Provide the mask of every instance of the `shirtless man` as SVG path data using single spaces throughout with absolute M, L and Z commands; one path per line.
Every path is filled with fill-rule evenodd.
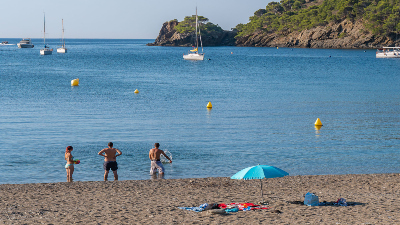
M 104 161 L 103 167 L 105 171 L 104 176 L 104 181 L 107 181 L 108 177 L 108 174 L 110 169 L 113 171 L 114 175 L 114 180 L 118 180 L 118 176 L 117 172 L 118 166 L 117 167 L 116 157 L 122 155 L 122 152 L 119 150 L 115 148 L 113 148 L 113 143 L 111 142 L 108 143 L 108 148 L 106 148 L 100 151 L 98 154 L 104 157 Z
M 158 168 L 159 175 L 160 174 L 164 174 L 164 168 L 160 160 L 160 156 L 161 154 L 164 155 L 172 164 L 172 160 L 164 153 L 164 151 L 158 148 L 160 146 L 159 143 L 155 143 L 154 146 L 156 148 L 150 149 L 149 154 L 149 158 L 151 161 L 151 165 L 150 174 L 154 174 Z

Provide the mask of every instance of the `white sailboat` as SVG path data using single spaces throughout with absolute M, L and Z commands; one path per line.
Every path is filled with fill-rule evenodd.
M 45 13 L 44 16 L 44 48 L 40 50 L 40 55 L 51 55 L 53 50 L 54 49 L 51 49 L 46 45 L 45 40 Z
M 183 59 L 188 60 L 204 60 L 204 56 L 202 44 L 201 38 L 200 29 L 198 25 L 197 6 L 196 9 L 196 43 L 196 47 L 189 52 L 189 53 L 185 55 L 184 53 L 183 58 Z M 202 53 L 199 53 L 198 48 L 198 37 L 197 32 L 199 32 L 200 41 L 201 45 Z
M 60 53 L 67 53 L 67 48 L 65 46 L 64 34 L 63 19 L 62 20 L 62 46 L 61 48 L 57 48 L 57 52 Z

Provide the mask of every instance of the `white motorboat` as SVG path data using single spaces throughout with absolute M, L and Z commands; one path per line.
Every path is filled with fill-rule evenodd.
M 45 14 L 44 17 L 44 48 L 40 50 L 40 55 L 51 55 L 53 50 L 54 49 L 51 49 L 46 45 L 45 40 Z
M 196 9 L 196 31 L 195 29 L 196 37 L 196 47 L 189 52 L 189 53 L 185 55 L 184 53 L 183 58 L 183 59 L 188 60 L 204 60 L 204 56 L 202 44 L 200 31 L 200 27 L 198 25 L 197 6 Z M 199 42 L 198 37 L 198 32 L 199 34 L 202 51 L 202 53 L 199 53 L 198 49 L 199 45 L 198 47 Z
M 14 45 L 16 44 L 10 44 L 8 41 L 4 41 L 0 43 L 0 46 L 5 46 Z
M 65 46 L 64 34 L 63 19 L 62 20 L 62 46 L 59 48 L 57 48 L 57 53 L 67 53 L 67 48 Z
M 35 46 L 32 43 L 30 38 L 25 38 L 23 39 L 17 44 L 18 48 L 32 48 Z
M 376 56 L 376 58 L 400 58 L 400 47 L 382 47 L 384 48 L 377 49 Z

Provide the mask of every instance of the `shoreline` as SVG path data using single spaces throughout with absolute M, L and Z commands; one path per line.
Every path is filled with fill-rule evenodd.
M 0 191 L 0 223 L 7 224 L 35 224 L 39 223 L 58 224 L 77 223 L 100 224 L 107 224 L 110 220 L 117 224 L 174 224 L 178 223 L 193 224 L 309 224 L 400 224 L 400 204 L 398 200 L 400 196 L 400 175 L 396 173 L 389 174 L 363 174 L 290 176 L 262 180 L 263 184 L 264 200 L 269 202 L 269 209 L 236 212 L 225 215 L 211 214 L 207 211 L 195 212 L 181 209 L 177 207 L 196 207 L 205 203 L 257 203 L 261 201 L 260 180 L 233 180 L 227 177 L 145 180 L 99 181 L 85 181 L 49 183 L 11 184 L 0 184 Z M 329 203 L 335 202 L 340 198 L 344 198 L 350 206 L 339 206 L 329 205 L 312 207 L 299 204 L 304 201 L 304 195 L 308 192 L 316 193 L 320 202 L 325 201 Z

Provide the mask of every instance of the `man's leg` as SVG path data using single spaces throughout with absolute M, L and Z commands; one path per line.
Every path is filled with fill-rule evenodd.
M 105 170 L 104 177 L 104 181 L 107 181 L 108 177 L 108 175 L 109 171 L 107 170 Z
M 114 178 L 115 181 L 119 179 L 118 178 L 117 170 L 115 170 L 114 172 L 113 170 Z

